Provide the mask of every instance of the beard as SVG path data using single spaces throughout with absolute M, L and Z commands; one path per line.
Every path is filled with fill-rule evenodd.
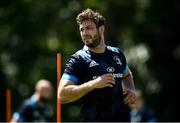
M 49 98 L 41 97 L 40 96 L 40 101 L 45 104 L 45 103 L 49 103 L 50 101 L 50 99 Z
M 83 37 L 83 41 L 87 47 L 92 48 L 93 48 L 97 47 L 100 43 L 100 36 L 101 35 L 97 34 L 93 37 L 89 35 L 86 35 L 84 39 Z

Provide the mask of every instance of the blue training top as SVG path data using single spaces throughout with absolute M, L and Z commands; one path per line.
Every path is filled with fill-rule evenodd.
M 52 114 L 53 115 L 52 109 L 51 109 L 49 104 L 45 104 L 45 106 L 44 107 L 40 107 L 34 97 L 33 95 L 32 97 L 31 97 L 24 101 L 18 112 L 15 112 L 13 116 L 13 118 L 20 122 L 52 122 L 53 120 Z
M 104 53 L 95 53 L 88 50 L 87 46 L 83 46 L 85 47 L 74 54 L 68 59 L 64 73 L 62 77 L 62 80 L 69 80 L 74 83 L 72 84 L 78 85 L 82 84 L 91 80 L 95 79 L 100 76 L 104 74 L 111 73 L 115 79 L 115 84 L 111 89 L 110 87 L 106 87 L 101 89 L 96 89 L 90 92 L 81 98 L 82 105 L 81 112 L 81 120 L 84 121 L 122 121 L 127 122 L 125 121 L 130 121 L 130 111 L 128 106 L 124 104 L 123 100 L 122 79 L 125 75 L 129 74 L 129 70 L 128 66 L 126 62 L 126 59 L 122 51 L 118 48 L 108 46 L 107 45 Z

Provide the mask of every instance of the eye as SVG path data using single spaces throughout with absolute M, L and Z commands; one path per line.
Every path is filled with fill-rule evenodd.
M 90 27 L 87 27 L 88 30 L 92 30 L 94 28 Z
M 81 28 L 79 29 L 81 33 L 84 29 L 82 28 Z

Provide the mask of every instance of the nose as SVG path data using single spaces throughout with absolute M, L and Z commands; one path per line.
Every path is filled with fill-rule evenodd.
M 85 28 L 82 32 L 83 37 L 84 36 L 88 34 L 87 30 Z

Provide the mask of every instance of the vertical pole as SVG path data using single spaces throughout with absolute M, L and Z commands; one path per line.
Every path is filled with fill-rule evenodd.
M 61 75 L 61 54 L 59 53 L 57 53 L 57 89 L 58 91 L 58 87 L 60 83 Z M 57 122 L 60 123 L 61 121 L 61 104 L 59 99 L 57 97 Z
M 8 89 L 6 91 L 6 122 L 10 122 L 11 118 L 11 91 L 12 90 Z

